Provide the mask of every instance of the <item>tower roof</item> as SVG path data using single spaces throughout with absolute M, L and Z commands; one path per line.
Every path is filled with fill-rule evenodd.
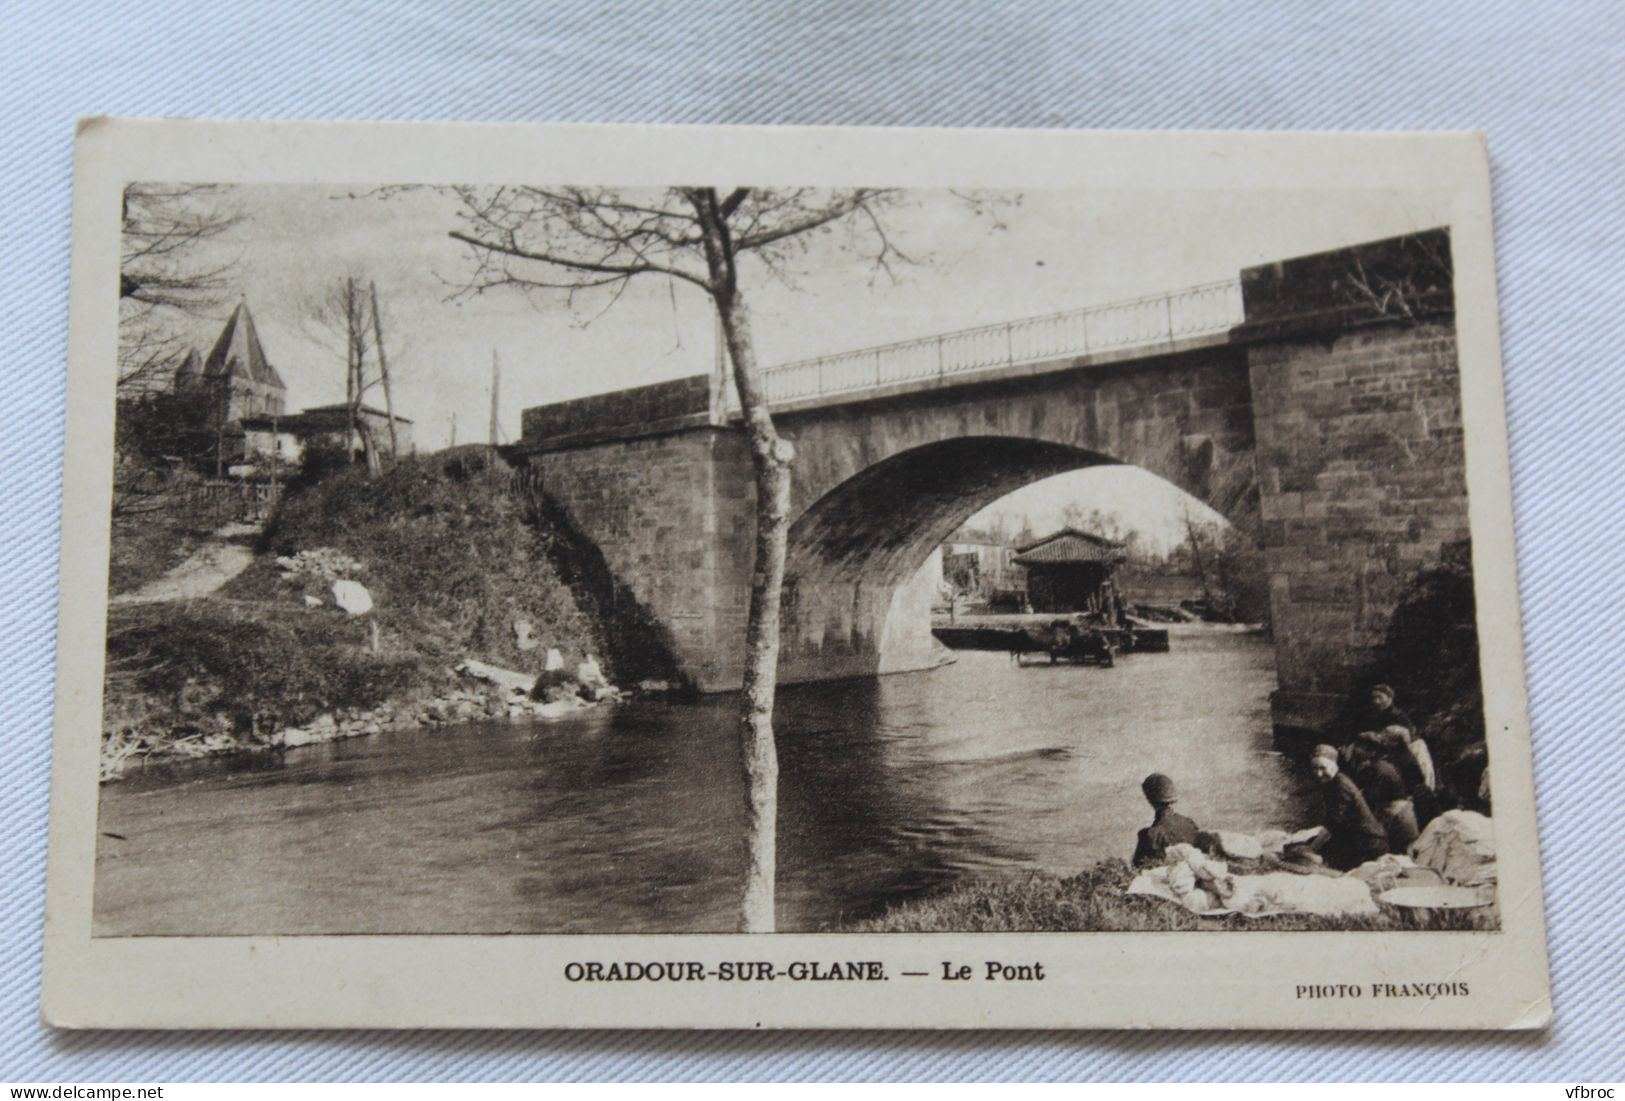
M 202 361 L 196 349 L 189 347 L 185 352 L 175 372 L 175 380 L 177 385 L 183 385 L 193 382 L 201 376 L 202 370 Z
M 231 378 L 240 375 L 257 382 L 285 390 L 285 384 L 267 358 L 257 334 L 256 328 L 245 301 L 240 301 L 225 325 L 203 364 L 203 376 L 210 379 Z

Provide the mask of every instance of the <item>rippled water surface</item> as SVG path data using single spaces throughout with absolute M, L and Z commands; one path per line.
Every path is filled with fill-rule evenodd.
M 150 772 L 102 789 L 95 909 L 99 935 L 729 930 L 743 861 L 741 791 L 731 697 L 692 704 L 644 701 L 547 724 L 477 723 L 435 731 L 391 734 L 290 751 L 280 757 Z M 1306 786 L 1272 749 L 1266 698 L 1274 683 L 1271 647 L 1257 638 L 1218 634 L 1175 637 L 1173 653 L 1125 656 L 1115 667 L 1012 667 L 1004 654 L 960 653 L 958 663 L 930 672 L 783 689 L 780 700 L 779 928 L 816 930 L 962 878 L 1074 871 L 1104 856 L 1127 856 L 1149 815 L 1137 785 L 1148 771 L 1167 771 L 1183 788 L 1180 809 L 1204 827 L 1290 827 L 1305 813 Z

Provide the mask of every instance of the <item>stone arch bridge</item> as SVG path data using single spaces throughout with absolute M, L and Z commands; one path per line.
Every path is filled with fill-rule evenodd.
M 797 446 L 780 675 L 787 682 L 919 669 L 936 661 L 928 622 L 933 583 L 919 569 L 932 550 L 977 510 L 1023 485 L 1066 471 L 1112 462 L 1140 465 L 1205 501 L 1259 541 L 1268 562 L 1279 686 L 1272 705 L 1278 726 L 1311 728 L 1324 722 L 1355 687 L 1408 580 L 1468 531 L 1448 231 L 1436 230 L 1244 270 L 1234 282 L 786 365 L 767 376 L 779 431 Z M 616 582 L 659 625 L 684 673 L 704 691 L 738 686 L 753 548 L 753 484 L 748 455 L 719 379 L 698 376 L 526 410 L 516 456 L 536 469 L 555 513 L 598 546 Z

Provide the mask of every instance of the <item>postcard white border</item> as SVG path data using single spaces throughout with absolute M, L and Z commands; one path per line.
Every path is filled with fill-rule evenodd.
M 43 1017 L 51 1026 L 183 1028 L 296 1027 L 914 1027 L 1539 1028 L 1551 1018 L 1517 591 L 1486 155 L 1482 135 L 1467 133 L 1298 134 L 87 120 L 81 123 L 77 140 L 53 781 L 47 876 Z M 1372 190 L 1451 192 L 1458 337 L 1485 700 L 1496 814 L 1502 926 L 1498 933 L 1194 933 L 554 936 L 359 936 L 99 939 L 91 936 L 102 668 L 111 473 L 120 189 L 138 178 L 227 182 L 465 183 L 546 180 L 658 185 L 695 182 L 1001 188 Z M 883 960 L 892 979 L 878 983 L 567 983 L 565 964 L 583 960 Z M 895 977 L 899 971 L 992 959 L 1046 963 L 1043 983 L 957 983 Z M 1427 999 L 1297 998 L 1299 984 L 1467 982 L 1471 996 Z

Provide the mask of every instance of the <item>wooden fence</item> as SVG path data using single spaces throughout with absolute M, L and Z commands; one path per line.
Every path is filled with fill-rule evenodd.
M 197 509 L 213 513 L 218 521 L 235 520 L 246 522 L 261 522 L 270 516 L 281 496 L 286 485 L 257 481 L 223 479 L 206 481 L 190 490 L 191 504 Z

